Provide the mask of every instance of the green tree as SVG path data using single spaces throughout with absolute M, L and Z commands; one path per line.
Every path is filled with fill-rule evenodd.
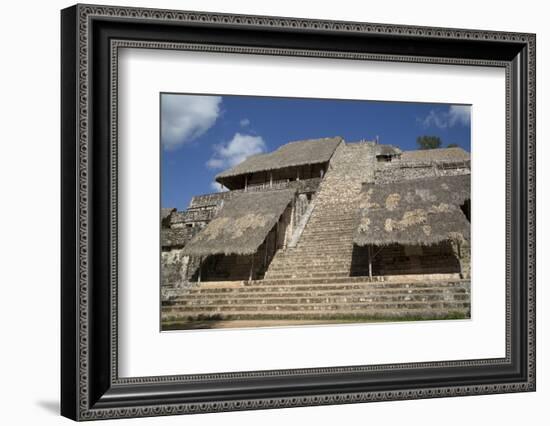
M 451 143 L 446 146 L 449 148 L 459 147 L 459 145 L 455 143 Z
M 442 143 L 440 138 L 436 136 L 431 136 L 426 135 L 422 136 L 418 136 L 416 141 L 419 149 L 423 150 L 428 149 L 433 149 L 441 147 Z

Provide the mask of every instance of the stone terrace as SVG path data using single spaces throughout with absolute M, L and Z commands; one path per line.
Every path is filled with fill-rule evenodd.
M 373 146 L 369 144 L 342 144 L 335 152 L 326 175 L 319 188 L 315 201 L 315 207 L 296 247 L 278 251 L 265 274 L 265 279 L 279 279 L 313 277 L 348 277 L 350 273 L 353 245 L 353 235 L 357 224 L 358 206 L 362 184 L 373 180 L 373 167 L 367 166 L 375 161 Z
M 278 321 L 303 322 L 346 322 L 411 319 L 470 318 L 470 281 L 443 274 L 386 277 L 372 280 L 366 276 L 352 276 L 353 238 L 357 224 L 361 189 L 364 182 L 373 182 L 376 162 L 374 145 L 369 143 L 343 144 L 335 151 L 326 174 L 320 185 L 313 202 L 313 210 L 296 246 L 277 251 L 263 279 L 255 281 L 206 282 L 162 302 L 162 323 L 164 329 L 206 328 L 223 326 L 238 327 L 238 323 L 270 326 Z
M 173 299 L 163 301 L 162 316 L 163 327 L 186 328 L 190 327 L 207 328 L 217 321 L 255 321 L 256 325 L 270 325 L 270 321 L 279 320 L 312 321 L 316 320 L 346 322 L 370 320 L 429 319 L 450 318 L 470 318 L 470 282 L 466 280 L 435 280 L 392 282 L 370 282 L 367 277 L 346 278 L 306 278 L 252 281 L 248 283 L 242 282 L 205 283 Z

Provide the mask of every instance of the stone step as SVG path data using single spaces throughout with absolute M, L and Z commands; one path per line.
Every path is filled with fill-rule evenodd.
M 164 324 L 172 322 L 183 321 L 198 321 L 243 320 L 332 320 L 369 321 L 399 319 L 419 319 L 426 320 L 444 318 L 451 316 L 461 318 L 470 318 L 470 308 L 456 309 L 435 309 L 417 308 L 419 309 L 398 310 L 372 309 L 357 311 L 314 311 L 306 312 L 284 311 L 265 312 L 261 313 L 255 312 L 238 312 L 210 313 L 191 311 L 179 314 L 171 313 L 162 313 L 162 320 Z
M 422 275 L 382 276 L 374 276 L 372 279 L 366 276 L 339 277 L 329 278 L 308 278 L 274 279 L 261 279 L 249 281 L 248 280 L 226 281 L 215 283 L 210 283 L 202 282 L 201 288 L 207 285 L 218 284 L 224 287 L 227 286 L 238 287 L 251 286 L 264 287 L 272 285 L 301 285 L 308 284 L 312 285 L 321 284 L 359 284 L 373 286 L 400 286 L 404 285 L 409 286 L 421 286 L 427 283 L 432 283 L 429 285 L 465 285 L 469 286 L 470 280 L 466 279 L 461 279 L 453 275 L 445 274 L 428 276 Z
M 290 254 L 285 255 L 281 254 L 280 256 L 272 260 L 271 265 L 275 265 L 274 261 L 275 262 L 291 266 L 294 265 L 320 264 L 322 265 L 328 262 L 332 264 L 342 263 L 343 264 L 347 264 L 351 263 L 351 256 L 338 256 L 335 254 L 319 254 L 318 256 L 312 255 L 304 255 L 299 258 L 294 256 Z
M 344 255 L 339 255 L 336 253 L 318 253 L 317 255 L 313 254 L 304 254 L 299 257 L 295 256 L 291 254 L 282 254 L 276 259 L 274 258 L 272 262 L 276 260 L 284 263 L 290 265 L 322 264 L 329 262 L 334 264 L 341 263 L 349 264 L 352 260 L 351 255 L 348 256 Z
M 315 299 L 340 298 L 347 298 L 384 297 L 388 298 L 423 297 L 429 298 L 435 296 L 456 297 L 469 297 L 469 292 L 465 289 L 460 288 L 448 289 L 441 289 L 428 288 L 424 289 L 407 290 L 400 289 L 356 290 L 328 290 L 290 291 L 258 291 L 240 292 L 194 293 L 192 292 L 183 296 L 174 297 L 166 301 L 166 304 L 177 304 L 182 303 L 186 304 L 188 301 L 203 300 L 213 301 L 214 300 L 224 300 L 259 299 L 264 300 L 272 298 L 277 299 L 285 298 L 289 299 L 306 299 L 311 300 Z
M 173 293 L 173 296 L 166 300 L 173 304 L 176 304 L 182 301 L 198 299 L 202 298 L 207 299 L 250 299 L 255 298 L 259 299 L 276 298 L 320 298 L 343 297 L 385 297 L 420 296 L 443 295 L 446 297 L 451 297 L 459 295 L 469 295 L 470 291 L 466 288 L 437 288 L 415 289 L 408 291 L 404 289 L 384 290 L 386 289 L 370 290 L 347 287 L 340 289 L 334 287 L 324 289 L 313 287 L 291 288 L 283 288 L 274 286 L 266 289 L 256 289 L 226 290 L 222 288 L 207 290 L 192 290 L 188 293 L 182 292 Z
M 304 230 L 302 235 L 305 237 L 316 237 L 328 239 L 337 239 L 340 237 L 348 237 L 354 232 L 356 227 L 348 227 L 330 226 L 326 226 L 317 226 L 316 229 L 312 229 L 312 228 Z M 315 224 L 309 224 L 310 226 Z
M 275 265 L 274 261 L 277 262 L 277 265 L 299 266 L 312 265 L 326 265 L 329 261 L 331 265 L 344 264 L 350 264 L 352 259 L 347 256 L 340 256 L 336 257 L 335 255 L 320 254 L 319 256 L 309 256 L 312 257 L 307 259 L 301 258 L 299 259 L 290 254 L 288 255 L 282 255 L 272 260 L 271 265 Z
M 350 265 L 352 264 L 348 263 L 325 262 L 327 263 L 322 263 L 314 264 L 316 263 L 304 264 L 282 264 L 278 263 L 270 268 L 270 273 L 289 273 L 289 271 L 298 271 L 296 270 L 304 271 L 313 272 L 321 270 L 326 270 L 324 271 L 329 272 L 334 269 L 343 270 L 347 270 L 349 275 Z
M 319 233 L 324 230 L 325 231 L 329 231 L 335 229 L 346 229 L 344 230 L 355 229 L 357 226 L 357 220 L 346 222 L 340 222 L 320 220 L 311 220 L 311 218 L 306 227 L 306 232 L 315 232 Z
M 389 302 L 393 303 L 402 302 L 469 302 L 469 295 L 465 293 L 448 294 L 442 293 L 408 294 L 400 294 L 390 295 L 351 295 L 329 296 L 330 295 L 293 297 L 289 295 L 281 295 L 263 294 L 259 299 L 257 294 L 253 295 L 224 296 L 223 298 L 205 297 L 204 295 L 192 297 L 191 295 L 186 298 L 162 303 L 163 307 L 215 306 L 236 305 L 277 305 L 330 304 L 363 303 L 372 303 Z
M 351 264 L 351 260 L 343 258 L 325 257 L 324 256 L 320 259 L 302 260 L 297 260 L 293 261 L 290 257 L 283 257 L 273 260 L 270 265 L 272 268 L 276 266 L 281 267 L 304 267 L 309 265 L 320 266 L 330 266 L 337 269 L 339 265 L 346 265 L 346 267 Z
M 358 220 L 354 218 L 352 219 L 341 219 L 339 220 L 323 218 L 311 218 L 308 222 L 308 226 L 316 225 L 317 231 L 324 228 L 329 229 L 339 228 L 346 229 L 351 228 L 355 229 L 357 225 Z
M 356 229 L 357 225 L 357 221 L 349 222 L 350 223 L 343 222 L 321 221 L 312 221 L 310 220 L 307 225 L 305 232 L 310 233 L 314 232 L 318 234 L 324 231 L 329 231 L 337 229 L 347 230 L 348 231 Z
M 328 209 L 315 209 L 313 213 L 313 217 L 320 218 L 336 218 L 334 219 L 348 218 L 352 217 L 356 215 L 355 204 L 351 205 L 350 206 L 349 202 L 343 203 L 336 203 L 331 202 L 327 203 L 326 200 L 321 199 L 317 199 L 316 207 L 331 207 Z M 332 210 L 335 206 L 339 208 L 336 210 Z
M 329 241 L 322 239 L 318 240 L 306 239 L 298 241 L 298 245 L 296 246 L 295 250 L 302 249 L 307 247 L 310 251 L 313 247 L 313 249 L 330 250 L 336 250 L 340 248 L 346 248 L 351 251 L 353 248 L 353 242 L 351 238 L 346 239 L 348 240 Z
M 264 277 L 267 279 L 278 279 L 301 278 L 316 278 L 320 277 L 322 278 L 326 277 L 327 278 L 347 277 L 351 276 L 349 268 L 346 270 L 342 269 L 342 272 L 335 273 L 331 268 L 326 268 L 319 267 L 315 268 L 293 268 L 291 273 L 286 269 L 275 270 L 271 272 Z M 367 274 L 363 274 L 366 276 Z
M 284 256 L 297 261 L 303 261 L 311 259 L 315 259 L 320 256 L 327 258 L 339 256 L 342 260 L 349 259 L 351 260 L 352 255 L 352 251 L 351 247 L 347 248 L 342 247 L 340 250 L 332 249 L 325 249 L 313 247 L 308 249 L 304 247 L 299 247 L 292 252 L 281 252 L 277 254 L 277 257 Z
M 318 239 L 320 238 L 327 241 L 337 241 L 345 239 L 345 240 L 349 240 L 352 236 L 355 230 L 356 229 L 347 229 L 331 228 L 324 230 L 316 230 L 315 234 L 305 231 L 302 234 L 301 238 Z
M 351 259 L 353 254 L 353 247 L 351 243 L 349 244 L 334 246 L 323 246 L 323 243 L 318 243 L 314 244 L 298 244 L 293 255 L 296 260 L 302 260 L 302 258 L 314 258 L 320 256 L 330 257 L 331 256 L 338 256 L 344 259 Z
M 344 243 L 348 243 L 353 241 L 353 235 L 355 231 L 351 230 L 332 229 L 325 231 L 325 235 L 319 234 L 309 234 L 304 232 L 299 240 L 302 242 L 308 241 L 313 242 L 323 241 L 332 244 Z
M 344 246 L 349 246 L 350 250 L 353 245 L 353 241 L 351 237 L 344 240 L 331 241 L 324 239 L 309 239 L 305 236 L 301 236 L 305 239 L 299 241 L 297 248 L 299 248 L 307 245 L 312 246 L 316 248 L 321 248 L 325 247 L 333 249 Z
M 322 239 L 323 238 L 316 239 L 306 238 L 302 241 L 299 241 L 297 247 L 300 248 L 309 247 L 315 250 L 327 251 L 329 249 L 337 249 L 343 247 L 348 247 L 349 245 L 350 250 L 353 246 L 353 242 L 351 237 L 345 241 L 341 239 L 337 241 L 331 240 L 333 241 Z
M 432 291 L 434 292 L 452 290 L 462 290 L 469 291 L 469 284 L 459 283 L 448 283 L 444 284 L 430 283 L 416 283 L 412 284 L 376 282 L 368 283 L 359 283 L 318 283 L 314 284 L 304 283 L 286 283 L 266 285 L 251 285 L 229 286 L 215 285 L 217 286 L 204 286 L 188 288 L 182 294 L 187 294 L 190 292 L 205 293 L 218 291 L 227 293 L 234 290 L 236 292 L 260 292 L 267 293 L 272 292 L 276 293 L 285 292 L 316 292 L 339 291 L 345 292 L 352 291 L 365 293 L 372 292 L 401 292 L 408 293 L 422 291 Z
M 166 307 L 163 311 L 167 314 L 171 312 L 175 313 L 196 312 L 250 312 L 275 311 L 298 312 L 325 311 L 349 311 L 375 309 L 380 310 L 433 309 L 445 309 L 449 310 L 456 309 L 468 309 L 471 304 L 467 301 L 403 301 L 367 302 L 341 303 L 323 303 L 287 304 L 283 303 L 279 304 L 229 304 L 206 306 L 197 305 L 188 307 L 178 305 Z
M 268 279 L 279 279 L 302 278 L 319 278 L 324 277 L 329 278 L 348 277 L 350 274 L 349 270 L 320 272 L 314 272 L 302 271 L 298 270 L 291 273 L 273 272 L 268 271 L 264 276 Z
M 321 226 L 327 225 L 342 226 L 348 227 L 357 225 L 358 217 L 357 213 L 352 216 L 348 215 L 342 215 L 331 217 L 323 216 L 325 217 L 317 216 L 312 216 L 308 222 L 308 225 L 313 224 Z M 316 207 L 319 208 L 319 206 Z
M 353 255 L 351 247 L 341 247 L 340 250 L 332 249 L 324 249 L 313 247 L 308 248 L 304 247 L 299 247 L 290 252 L 282 251 L 277 253 L 276 258 L 285 258 L 298 263 L 317 259 L 321 257 L 326 259 L 331 258 L 339 258 L 342 260 L 351 260 Z
M 335 206 L 332 204 L 323 203 L 322 200 L 318 200 L 318 201 L 312 215 L 311 214 L 311 219 L 320 220 L 333 221 L 337 222 L 342 221 L 350 221 L 356 218 L 358 215 L 354 205 L 354 210 L 332 210 Z
M 332 240 L 320 238 L 311 239 L 303 234 L 295 249 L 308 245 L 316 248 L 320 248 L 325 247 L 325 242 L 327 248 L 335 249 L 339 247 L 345 246 L 349 246 L 350 250 L 353 246 L 353 240 L 351 236 L 347 237 L 344 239 Z M 326 231 L 329 232 L 339 232 L 337 231 Z
M 338 260 L 344 262 L 348 262 L 352 260 L 352 254 L 342 253 L 343 249 L 339 252 L 322 252 L 312 253 L 311 251 L 305 252 L 291 253 L 281 252 L 274 257 L 272 261 L 276 260 L 284 260 L 292 263 L 293 264 L 298 264 L 309 263 L 314 261 L 319 263 L 323 263 L 330 259 L 331 261 Z
M 327 260 L 326 262 L 318 264 L 280 264 L 276 263 L 272 265 L 273 267 L 269 272 L 271 275 L 276 274 L 293 275 L 298 273 L 311 272 L 311 273 L 320 272 L 324 274 L 334 272 L 335 276 L 342 276 L 339 274 L 346 273 L 348 277 L 350 274 L 350 263 L 338 261 Z M 336 265 L 340 265 L 342 266 L 336 269 Z
M 415 284 L 374 282 L 372 283 L 355 283 L 325 284 L 321 283 L 315 284 L 301 284 L 303 283 L 291 284 L 253 285 L 247 286 L 243 285 L 239 287 L 217 287 L 205 288 L 199 287 L 188 289 L 183 291 L 182 297 L 188 294 L 199 294 L 203 295 L 216 294 L 226 294 L 230 293 L 239 294 L 246 293 L 250 294 L 255 293 L 281 293 L 304 292 L 346 291 L 366 292 L 379 291 L 414 292 L 422 290 L 428 290 L 433 292 L 446 290 L 455 291 L 459 288 L 469 292 L 469 284 L 457 282 L 448 282 L 439 284 L 431 283 L 413 283 Z

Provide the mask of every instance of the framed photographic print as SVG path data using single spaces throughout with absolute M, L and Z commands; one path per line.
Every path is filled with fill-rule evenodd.
M 84 5 L 62 10 L 62 415 L 77 420 L 148 416 L 528 391 L 535 391 L 535 36 L 531 34 Z

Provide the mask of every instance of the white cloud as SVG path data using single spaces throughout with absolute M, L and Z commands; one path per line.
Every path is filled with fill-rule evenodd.
M 250 120 L 246 118 L 245 118 L 241 120 L 240 121 L 240 126 L 243 127 L 248 127 L 250 124 Z
M 207 166 L 212 169 L 223 169 L 235 166 L 243 161 L 250 156 L 264 152 L 266 148 L 266 144 L 261 136 L 255 136 L 236 133 L 229 142 L 214 146 L 214 155 L 207 161 Z
M 227 188 L 221 186 L 221 184 L 217 182 L 213 181 L 210 185 L 211 189 L 215 192 L 223 192 L 227 191 Z
M 451 105 L 449 111 L 449 124 L 451 127 L 457 124 L 464 125 L 464 126 L 469 125 L 470 121 L 471 107 L 469 106 L 455 105 Z
M 202 135 L 214 125 L 220 113 L 220 105 L 223 99 L 218 96 L 206 96 L 184 95 L 163 94 L 161 98 L 161 110 L 162 114 L 161 121 L 161 143 L 165 150 L 172 150 Z
M 424 127 L 435 127 L 443 129 L 460 125 L 465 126 L 470 124 L 470 113 L 471 109 L 470 106 L 456 105 L 451 105 L 448 111 L 441 111 L 431 110 L 427 116 L 420 120 Z
M 209 159 L 207 163 L 207 166 L 212 169 L 220 169 L 225 167 L 225 160 L 223 159 L 213 157 Z
M 445 113 L 439 112 L 434 111 L 436 110 L 431 110 L 427 116 L 422 120 L 423 127 L 433 127 L 444 128 L 448 127 Z

